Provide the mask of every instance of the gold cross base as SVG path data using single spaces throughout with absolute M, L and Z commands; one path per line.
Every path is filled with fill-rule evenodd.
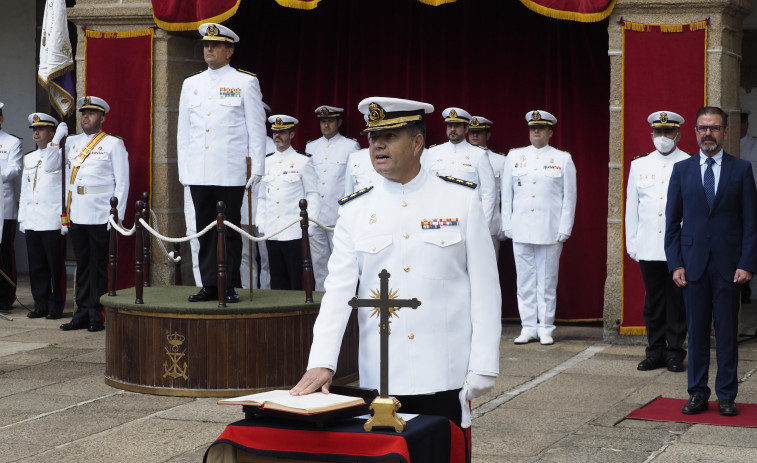
M 364 426 L 364 431 L 371 431 L 377 427 L 391 427 L 397 432 L 403 432 L 406 428 L 406 422 L 402 418 L 398 416 L 396 412 L 401 407 L 401 403 L 394 397 L 383 398 L 378 396 L 371 404 L 369 409 L 373 411 L 372 417 L 367 420 Z

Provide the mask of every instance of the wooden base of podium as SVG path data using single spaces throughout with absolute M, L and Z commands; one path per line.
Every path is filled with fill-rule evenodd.
M 119 291 L 117 296 L 100 298 L 106 310 L 106 363 L 105 382 L 111 386 L 135 392 L 174 396 L 209 397 L 229 397 L 278 388 L 288 388 L 296 384 L 306 369 L 312 337 L 312 327 L 319 310 L 322 293 L 314 293 L 315 303 L 304 303 L 304 291 L 256 290 L 254 301 L 243 300 L 220 310 L 215 301 L 190 303 L 186 299 L 198 289 L 184 286 L 144 287 L 144 304 L 134 304 L 135 294 L 134 288 Z M 344 335 L 335 384 L 346 384 L 358 379 L 357 355 L 358 329 L 354 313 Z

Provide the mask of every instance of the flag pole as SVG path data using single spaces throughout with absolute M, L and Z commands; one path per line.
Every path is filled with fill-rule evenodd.
M 249 297 L 251 302 L 253 299 L 253 283 L 254 279 L 253 264 L 255 256 L 254 253 L 254 243 L 252 239 L 248 239 L 249 249 L 249 260 L 248 264 L 249 268 L 249 289 L 250 293 Z M 252 236 L 252 191 L 252 187 L 247 190 L 248 202 L 248 233 Z M 247 179 L 251 178 L 251 158 L 247 156 Z

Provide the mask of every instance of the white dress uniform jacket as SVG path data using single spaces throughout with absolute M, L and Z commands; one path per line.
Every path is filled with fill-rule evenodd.
M 488 225 L 492 219 L 495 202 L 496 187 L 491 163 L 488 161 L 487 150 L 473 145 L 464 140 L 457 144 L 449 142 L 429 148 L 421 157 L 423 166 L 432 173 L 439 176 L 450 176 L 477 184 L 482 204 L 484 216 Z
M 255 225 L 255 221 L 257 210 L 259 192 L 261 183 L 258 181 L 250 195 L 252 199 L 252 224 Z M 248 194 L 246 189 L 243 198 L 241 213 L 241 219 L 240 223 L 245 225 L 250 224 L 248 210 Z M 267 153 L 272 153 L 276 151 L 276 148 L 272 138 L 267 136 L 265 148 Z
M 690 158 L 688 154 L 677 148 L 665 157 L 656 150 L 648 154 L 635 158 L 631 163 L 628 178 L 625 215 L 626 249 L 630 257 L 637 261 L 666 261 L 664 246 L 667 193 L 669 180 L 675 163 Z
M 757 138 L 748 135 L 741 137 L 740 144 L 740 158 L 749 161 L 752 167 L 753 176 L 757 182 Z
M 264 170 L 265 144 L 266 134 L 264 109 L 258 80 L 254 75 L 237 70 L 227 65 L 219 69 L 209 69 L 185 79 L 180 96 L 177 135 L 177 145 L 179 180 L 184 185 L 244 186 L 247 181 L 246 157 L 252 157 L 252 175 L 262 175 Z
M 59 151 L 60 147 L 48 147 L 30 152 L 23 157 L 23 168 L 21 182 L 21 188 L 18 219 L 20 231 L 30 230 L 37 231 L 61 230 L 61 185 L 62 181 L 60 167 L 57 171 L 48 172 L 43 167 L 43 160 L 49 151 Z
M 18 209 L 18 202 L 16 180 L 21 173 L 22 165 L 21 160 L 22 156 L 20 139 L 0 129 L 0 168 L 3 184 L 3 196 L 4 220 L 12 220 L 17 219 Z
M 347 196 L 358 190 L 372 186 L 375 186 L 378 182 L 383 181 L 383 177 L 375 171 L 370 158 L 370 153 L 368 148 L 364 148 L 351 154 L 348 159 L 346 173 L 345 172 L 344 196 Z
M 314 328 L 314 341 L 311 348 L 308 368 L 325 367 L 335 371 L 343 334 L 352 309 L 348 304 L 359 281 L 358 297 L 368 299 L 379 286 L 379 274 L 383 268 L 390 272 L 389 287 L 401 299 L 419 298 L 421 305 L 416 309 L 402 308 L 392 320 L 389 340 L 389 393 L 397 395 L 430 393 L 461 388 L 468 371 L 495 377 L 499 371 L 500 314 L 501 300 L 497 269 L 491 241 L 477 193 L 469 188 L 441 180 L 422 169 L 416 178 L 404 185 L 386 180 L 341 206 L 334 234 L 334 247 L 325 284 L 326 290 Z M 359 353 L 360 386 L 378 388 L 380 381 L 380 341 L 377 317 L 370 318 L 372 308 L 359 308 L 358 316 L 360 330 Z M 423 228 L 426 221 L 432 228 Z
M 338 133 L 328 140 L 323 136 L 313 141 L 307 143 L 305 151 L 312 155 L 312 161 L 315 172 L 318 177 L 318 189 L 320 197 L 320 204 L 319 217 L 315 217 L 325 225 L 330 226 L 334 225 L 338 216 L 338 202 L 342 197 L 346 167 L 349 155 L 360 149 L 359 143 L 353 139 L 347 138 Z
M 265 174 L 262 178 L 257 211 L 256 223 L 259 229 L 263 230 L 267 233 L 273 233 L 299 218 L 300 211 L 299 204 L 300 199 L 308 199 L 308 216 L 317 217 L 319 205 L 317 189 L 317 178 L 309 155 L 296 151 L 291 146 L 283 152 L 275 151 L 265 157 Z M 299 224 L 295 224 L 284 231 L 270 238 L 271 240 L 288 241 L 302 238 L 302 231 Z
M 491 221 L 490 222 L 490 235 L 495 236 L 499 233 L 501 225 L 501 175 L 504 169 L 504 165 L 506 160 L 506 155 L 487 149 L 488 158 L 492 167 L 495 180 L 495 184 L 496 190 L 494 207 Z
M 513 230 L 512 242 L 542 245 L 557 243 L 559 233 L 570 235 L 573 227 L 577 193 L 576 186 L 576 168 L 569 153 L 556 149 L 548 145 L 539 149 L 532 146 L 510 150 L 507 157 L 502 175 L 502 230 Z
M 86 225 L 97 225 L 106 224 L 110 215 L 110 198 L 114 196 L 118 199 L 118 218 L 124 218 L 129 187 L 129 168 L 128 155 L 123 142 L 119 137 L 107 135 L 93 148 L 78 170 L 72 186 L 71 179 L 73 162 L 96 134 L 89 135 L 81 133 L 66 138 L 66 197 L 71 192 L 70 219 L 72 223 Z M 43 160 L 43 164 L 45 172 L 54 172 L 61 167 L 61 151 L 54 149 L 47 152 Z

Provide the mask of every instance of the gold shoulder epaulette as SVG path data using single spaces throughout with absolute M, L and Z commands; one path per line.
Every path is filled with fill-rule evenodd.
M 442 176 L 438 177 L 448 182 L 459 184 L 468 187 L 472 189 L 475 189 L 478 185 L 475 183 L 463 180 L 455 177 L 449 176 Z
M 186 76 L 186 78 L 188 78 L 199 74 L 205 71 L 205 69 L 201 69 Z
M 633 159 L 632 157 L 632 161 L 638 159 L 642 158 L 649 155 L 649 153 L 646 153 L 641 155 L 635 156 Z
M 511 148 L 508 152 L 515 150 L 526 148 L 527 147 L 518 147 L 514 148 Z
M 33 166 L 27 166 L 25 162 L 25 157 L 26 159 L 27 155 L 32 153 L 36 151 L 37 150 L 31 150 L 23 155 L 22 160 L 22 165 L 24 169 L 31 167 Z
M 487 148 L 476 145 L 470 145 L 473 146 L 482 150 L 486 151 L 487 149 Z
M 238 71 L 252 76 L 257 77 L 255 73 L 248 71 L 240 69 L 237 69 Z
M 298 153 L 307 157 L 312 157 L 312 155 L 303 151 L 296 150 Z
M 505 156 L 506 158 L 507 154 L 502 152 L 492 151 L 493 152 L 499 155 L 504 156 Z
M 121 136 L 113 134 L 107 133 L 106 135 L 112 136 L 119 139 L 123 140 L 123 138 Z
M 354 141 L 359 143 L 359 142 L 356 138 L 352 137 L 348 137 Z
M 374 188 L 373 186 L 365 188 L 364 188 L 353 193 L 339 200 L 337 204 L 342 205 L 358 197 L 363 195 L 368 192 Z
M 433 145 L 432 145 L 428 147 L 429 149 L 434 147 L 438 145 L 439 144 L 435 144 Z
M 308 140 L 306 143 L 306 145 L 311 143 L 312 142 L 316 141 L 318 139 L 310 139 L 312 140 Z

